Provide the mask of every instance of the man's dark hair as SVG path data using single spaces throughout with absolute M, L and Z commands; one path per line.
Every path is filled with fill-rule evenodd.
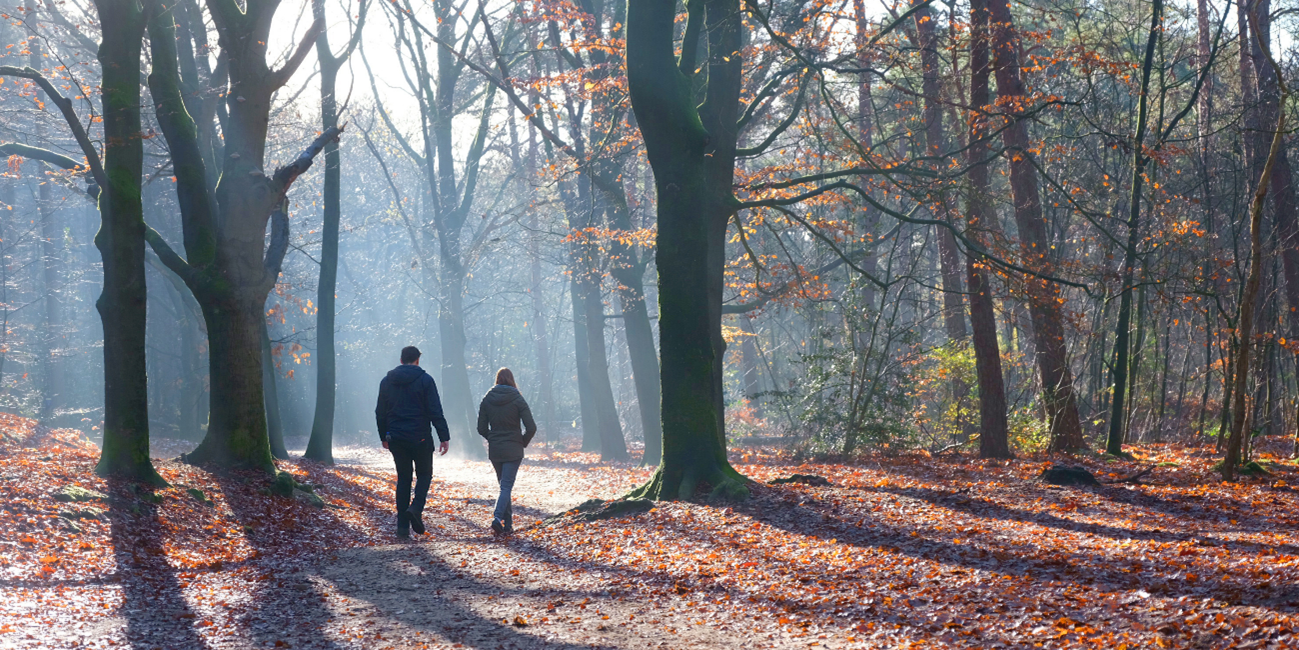
M 400 360 L 401 364 L 409 364 L 413 363 L 419 359 L 421 355 L 420 350 L 414 346 L 406 346 L 401 351 Z

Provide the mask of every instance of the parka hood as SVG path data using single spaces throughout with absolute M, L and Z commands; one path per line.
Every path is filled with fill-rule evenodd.
M 420 366 L 411 364 L 401 365 L 391 370 L 387 375 L 388 379 L 393 383 L 397 385 L 404 385 L 416 381 L 426 374 Z
M 494 406 L 501 406 L 509 403 L 516 399 L 520 394 L 517 388 L 502 384 L 497 384 L 485 395 L 485 400 Z

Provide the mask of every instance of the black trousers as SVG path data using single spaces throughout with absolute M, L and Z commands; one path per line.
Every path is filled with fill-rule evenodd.
M 395 440 L 389 441 L 389 449 L 394 459 L 397 476 L 397 482 L 395 494 L 395 503 L 400 522 L 405 526 L 406 520 L 400 518 L 401 513 L 409 511 L 419 514 L 424 509 L 431 480 L 431 469 L 434 445 L 431 439 L 416 443 Z M 414 493 L 412 496 L 412 472 L 415 478 Z

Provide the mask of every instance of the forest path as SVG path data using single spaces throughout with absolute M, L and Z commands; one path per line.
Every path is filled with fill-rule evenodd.
M 786 647 L 770 639 L 759 645 L 738 622 L 694 617 L 678 598 L 653 598 L 610 588 L 615 572 L 591 571 L 589 566 L 575 565 L 519 538 L 495 539 L 487 526 L 497 485 L 489 463 L 438 458 L 434 467 L 434 482 L 424 519 L 429 532 L 407 541 L 343 550 L 288 577 L 285 584 L 320 605 L 311 610 L 316 634 L 290 636 L 292 647 L 401 649 L 428 648 L 699 648 Z M 521 528 L 593 496 L 613 497 L 627 488 L 581 480 L 581 465 L 542 460 L 535 466 L 523 465 L 514 499 L 516 526 Z M 341 449 L 337 461 L 392 473 L 389 457 L 380 450 Z

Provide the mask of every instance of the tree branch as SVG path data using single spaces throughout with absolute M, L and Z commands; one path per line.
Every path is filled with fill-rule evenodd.
M 264 266 L 266 273 L 266 281 L 268 290 L 275 284 L 282 269 L 282 264 L 288 249 L 290 229 L 289 218 L 287 214 L 288 202 L 287 198 L 282 200 L 280 204 L 271 215 L 271 240 L 265 255 Z
M 183 280 L 192 291 L 196 291 L 198 287 L 198 276 L 194 268 L 178 255 L 175 251 L 157 231 L 151 227 L 146 226 L 145 239 L 150 246 L 165 266 Z
M 277 170 L 273 176 L 275 182 L 279 184 L 282 192 L 286 192 L 297 177 L 304 173 L 312 166 L 314 159 L 324 148 L 327 143 L 338 140 L 345 125 L 337 127 L 331 127 L 320 134 L 299 156 L 294 162 Z
M 272 87 L 277 89 L 285 85 L 315 45 L 317 38 L 325 29 L 325 22 L 321 19 L 317 18 L 307 30 L 294 53 L 286 63 L 279 69 L 270 73 L 269 78 Z
M 75 139 L 85 155 L 96 183 L 99 187 L 107 187 L 106 175 L 97 151 L 91 142 L 84 127 L 75 113 L 70 100 L 61 95 L 49 81 L 39 72 L 29 67 L 19 68 L 12 66 L 0 66 L 0 76 L 9 76 L 28 79 L 37 83 L 55 105 L 59 108 L 73 133 Z

